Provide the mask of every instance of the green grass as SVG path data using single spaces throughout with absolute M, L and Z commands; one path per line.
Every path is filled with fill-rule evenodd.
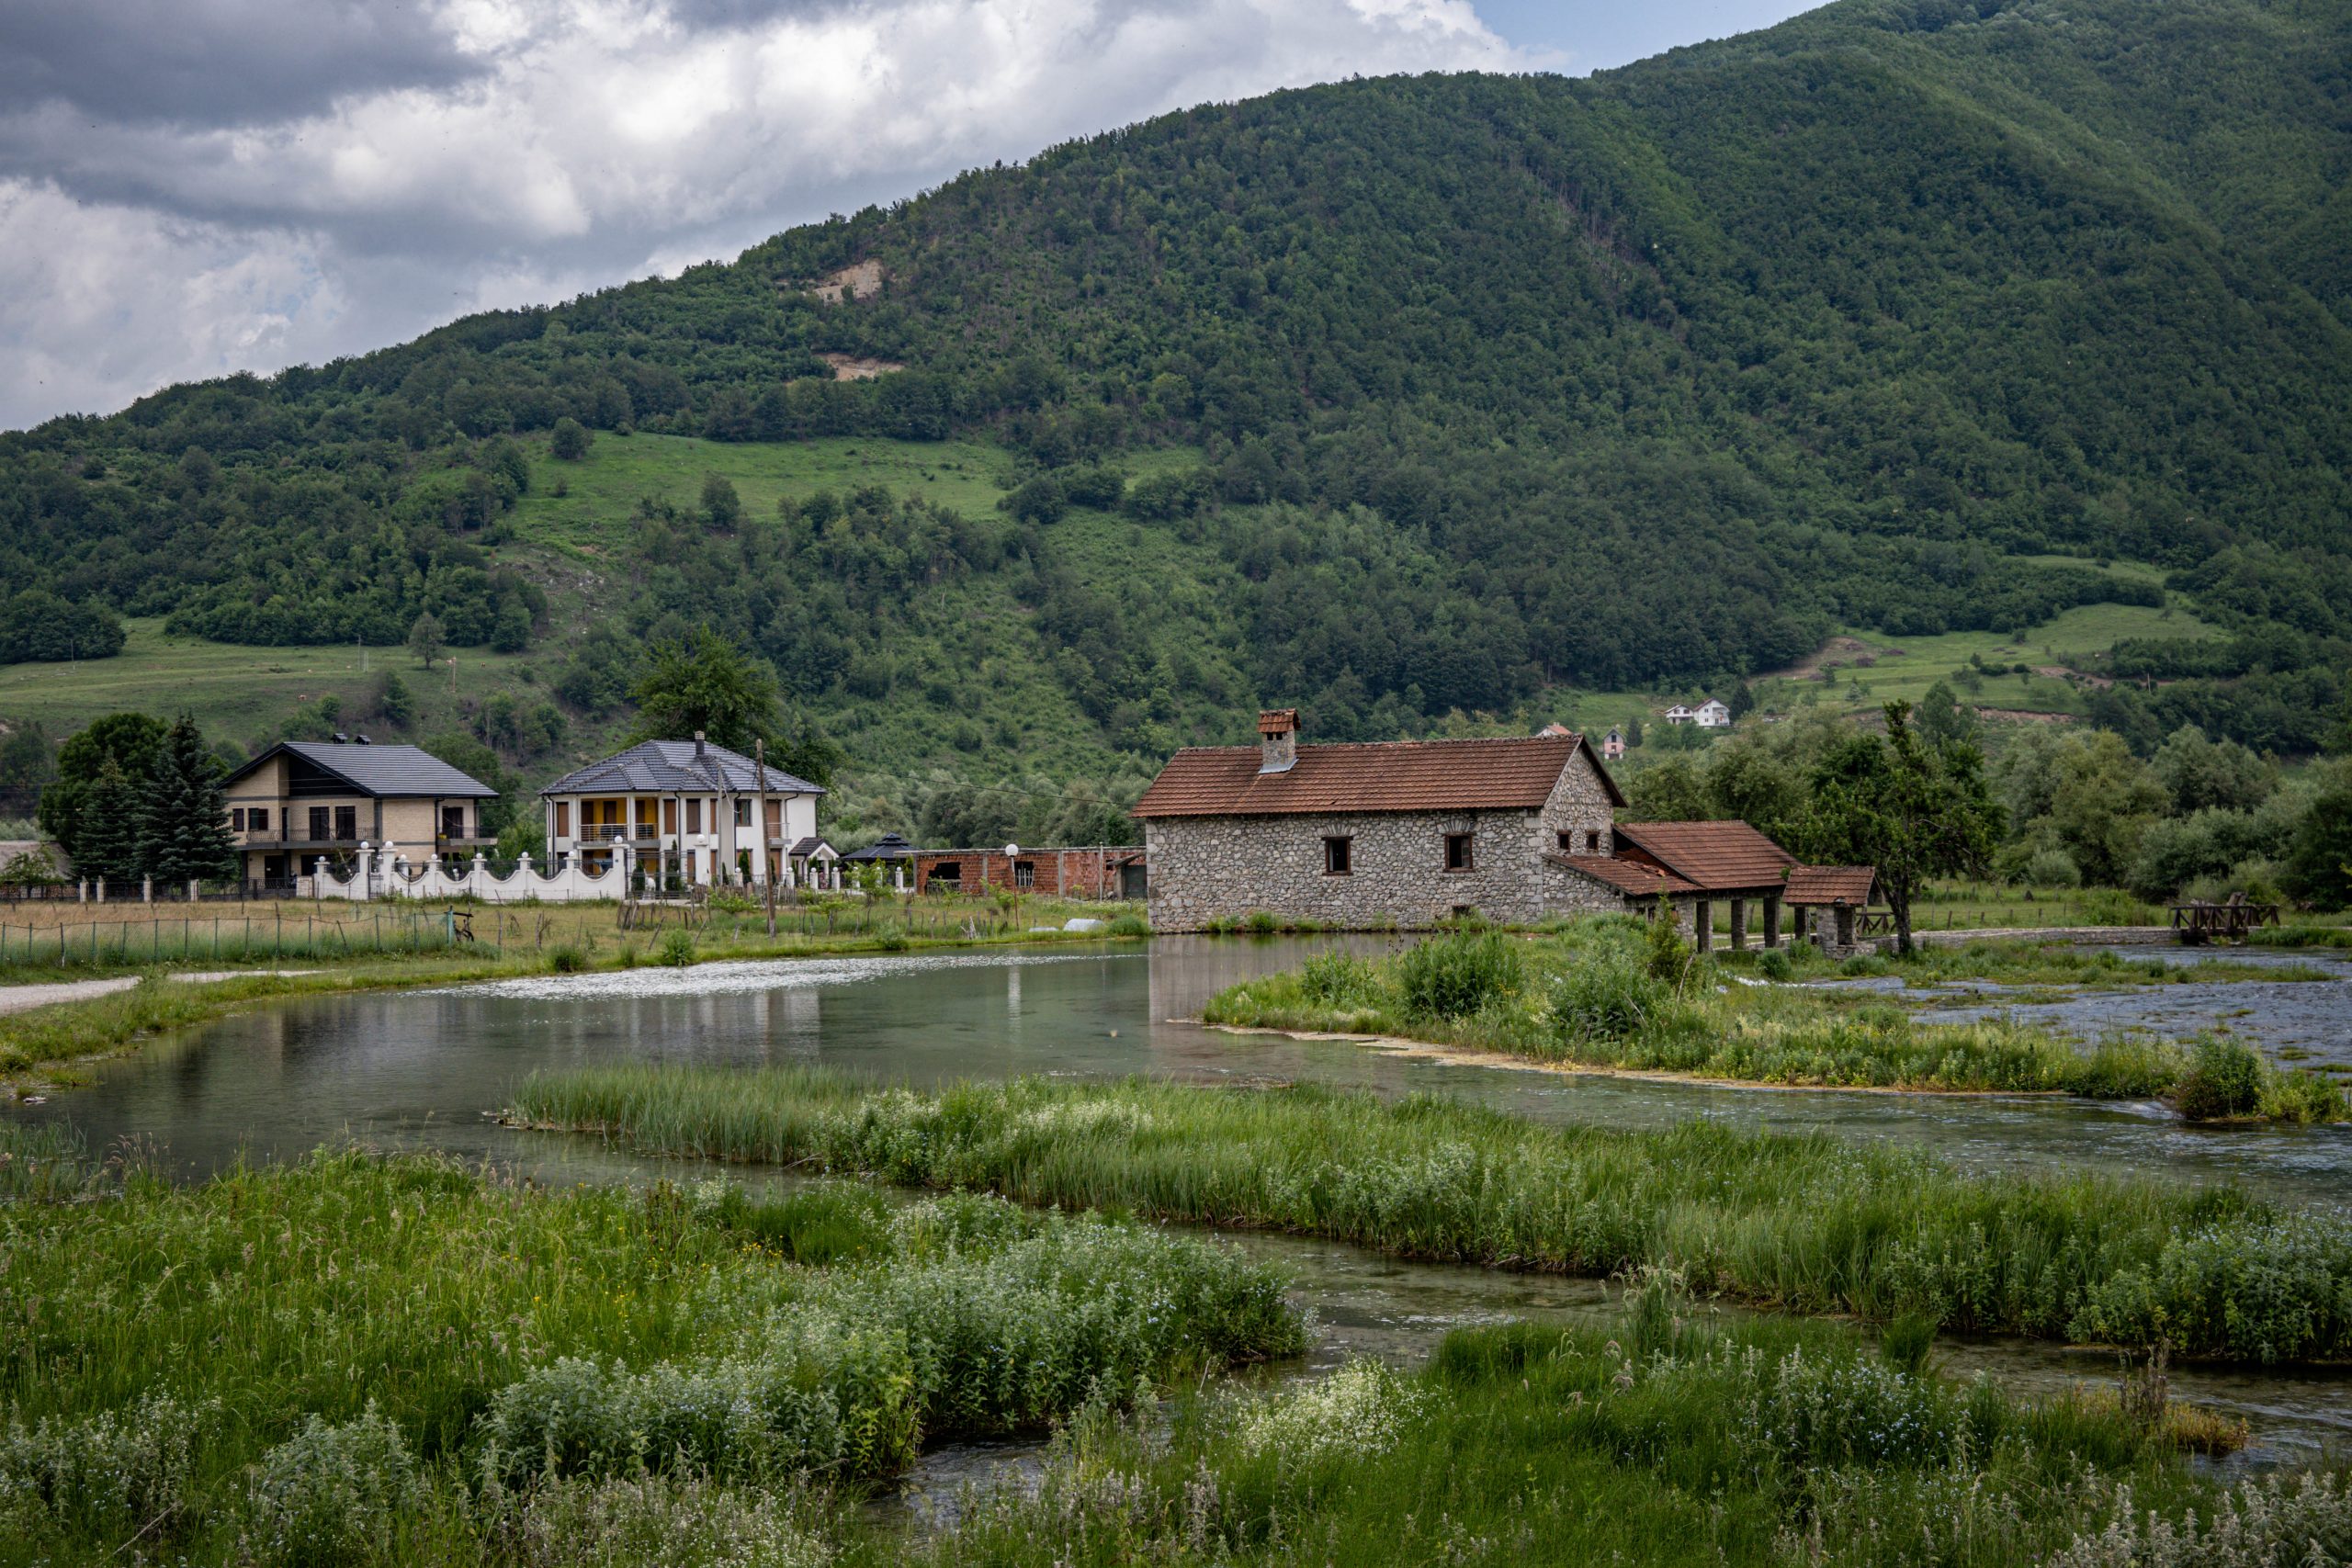
M 2191 1507 L 2210 1517 L 2225 1485 L 2190 1472 L 2161 1427 L 2085 1394 L 2032 1402 L 1874 1360 L 1851 1331 L 1782 1322 L 1717 1328 L 1701 1306 L 1650 1287 L 1614 1329 L 1573 1330 L 1522 1325 L 1455 1332 L 1417 1375 L 1358 1362 L 1319 1384 L 1267 1402 L 1193 1399 L 1164 1425 L 1102 1418 L 1078 1423 L 1034 1487 L 1004 1487 L 910 1559 L 924 1564 L 1013 1568 L 1188 1561 L 1251 1563 L 1921 1563 L 1991 1568 L 2046 1560 L 2139 1510 L 2176 1521 Z M 2300 1551 L 2312 1536 L 2334 1542 L 2352 1521 L 2335 1475 L 2326 1497 L 2276 1532 Z
M 1803 1313 L 1924 1314 L 1951 1327 L 2132 1345 L 2166 1342 L 2184 1354 L 2285 1362 L 2352 1355 L 2352 1219 L 2286 1210 L 2233 1188 L 2196 1188 L 2090 1173 L 1972 1177 L 1913 1151 L 1821 1138 L 1753 1134 L 1695 1122 L 1664 1131 L 1549 1126 L 1438 1099 L 1380 1100 L 1306 1087 L 1238 1091 L 1143 1082 L 1092 1086 L 1037 1081 L 959 1085 L 935 1094 L 876 1090 L 835 1074 L 623 1067 L 533 1077 L 517 1092 L 508 1118 L 523 1125 L 603 1134 L 639 1152 L 859 1171 L 908 1185 L 994 1190 L 1031 1204 L 1111 1207 L 1179 1221 L 1283 1229 L 1439 1261 L 1604 1276 L 1645 1264 L 1683 1269 L 1695 1288 Z
M 522 442 L 533 461 L 533 485 L 513 514 L 522 538 L 555 545 L 593 561 L 627 541 L 640 498 L 695 508 L 706 476 L 718 474 L 733 483 L 748 514 L 773 518 L 782 499 L 800 500 L 826 489 L 842 492 L 874 484 L 970 513 L 988 513 L 1009 487 L 1014 459 L 1005 448 L 970 440 L 928 443 L 866 437 L 829 437 L 792 443 L 726 443 L 664 434 L 597 434 L 586 457 L 567 462 L 549 457 L 544 434 Z
M 0 715 L 40 722 L 56 740 L 106 714 L 124 710 L 193 714 L 209 737 L 242 744 L 275 729 L 294 710 L 330 694 L 341 698 L 347 716 L 344 726 L 389 739 L 392 731 L 360 716 L 378 675 L 391 670 L 409 687 L 417 709 L 408 733 L 425 735 L 455 724 L 463 706 L 501 692 L 522 696 L 531 694 L 525 671 L 548 678 L 553 670 L 543 650 L 504 656 L 484 649 L 457 649 L 457 692 L 451 694 L 447 666 L 427 672 L 404 649 L 334 647 L 247 647 L 168 634 L 161 619 L 127 619 L 128 640 L 122 653 L 111 659 L 71 663 L 0 665 Z
M 0 1433 L 0 1561 L 105 1561 L 130 1540 L 183 1561 L 237 1561 L 240 1537 L 262 1536 L 263 1561 L 471 1559 L 441 1539 L 494 1504 L 479 1490 L 710 1476 L 766 1488 L 887 1477 L 937 1441 L 1039 1430 L 1083 1405 L 1114 1408 L 1160 1384 L 1304 1346 L 1302 1324 L 1275 1272 L 1203 1242 L 967 1195 L 905 1206 L 855 1186 L 821 1186 L 760 1201 L 723 1184 L 548 1193 L 438 1157 L 320 1153 L 292 1167 L 235 1170 L 193 1189 L 174 1188 L 133 1167 L 119 1181 L 91 1174 L 78 1201 L 56 1201 L 70 1184 L 24 1173 L 60 1151 L 28 1146 L 0 1167 L 0 1235 L 11 1327 L 0 1358 L 8 1427 Z
M 1323 954 L 1300 970 L 1257 976 L 1213 997 L 1203 1010 L 1206 1021 L 1233 1027 L 1394 1036 L 1575 1066 L 1787 1086 L 1938 1091 L 2061 1093 L 2103 1099 L 2177 1098 L 2195 1077 L 2196 1054 L 2180 1044 L 2132 1036 L 2081 1045 L 2044 1031 L 1996 1021 L 1942 1023 L 1914 1019 L 1910 1003 L 1809 986 L 1741 984 L 1754 968 L 1782 981 L 1893 975 L 1917 987 L 1964 978 L 2076 989 L 2257 978 L 2323 978 L 2319 969 L 2275 970 L 2211 959 L 2189 966 L 2131 962 L 2109 953 L 1993 943 L 1935 949 L 1901 961 L 1867 958 L 1834 964 L 1809 945 L 1701 961 L 1677 946 L 1660 957 L 1639 921 L 1608 917 L 1510 946 L 1510 968 L 1457 1006 L 1433 1007 L 1417 998 L 1419 975 L 1445 954 L 1498 943 L 1498 937 L 1437 936 L 1384 961 Z M 2255 1104 L 2239 1109 L 2299 1122 L 2335 1120 L 2346 1111 L 2343 1097 L 2322 1078 L 2263 1063 L 2239 1045 L 2240 1066 L 2263 1086 Z

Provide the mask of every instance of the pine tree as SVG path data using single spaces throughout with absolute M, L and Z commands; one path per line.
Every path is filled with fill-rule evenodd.
M 144 872 L 167 886 L 193 880 L 218 880 L 235 876 L 237 863 L 220 768 L 207 751 L 193 718 L 184 713 L 167 731 L 153 777 L 145 793 L 141 822 L 140 854 Z

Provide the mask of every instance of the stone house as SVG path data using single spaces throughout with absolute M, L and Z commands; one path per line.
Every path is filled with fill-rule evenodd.
M 1188 748 L 1171 759 L 1133 811 L 1145 827 L 1150 921 L 1159 931 L 1187 931 L 1261 910 L 1344 927 L 1421 928 L 1472 912 L 1500 922 L 1534 922 L 1548 914 L 1626 907 L 1623 896 L 1602 883 L 1567 874 L 1566 864 L 1610 859 L 1616 852 L 1612 813 L 1625 799 L 1583 736 L 1565 732 L 1531 737 L 1360 744 L 1299 745 L 1295 709 L 1262 712 L 1258 747 Z
M 472 852 L 491 841 L 481 829 L 481 803 L 496 798 L 497 791 L 415 746 L 365 741 L 282 742 L 262 752 L 230 774 L 224 784 L 231 832 L 247 886 L 255 891 L 289 889 L 322 858 L 348 863 L 366 848 L 379 856 L 403 856 L 416 862 Z
M 817 832 L 816 813 L 822 787 L 715 744 L 697 732 L 693 740 L 650 740 L 563 775 L 541 789 L 549 855 L 594 873 L 618 867 L 655 884 L 839 886 L 839 853 Z

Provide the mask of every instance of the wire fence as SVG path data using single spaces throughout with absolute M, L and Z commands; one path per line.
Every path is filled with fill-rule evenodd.
M 463 916 L 443 912 L 379 912 L 354 917 L 326 918 L 278 908 L 266 914 L 56 923 L 32 926 L 0 923 L 0 964 L 107 965 L 201 962 L 235 964 L 436 952 L 468 942 L 494 954 L 497 942 L 465 935 Z

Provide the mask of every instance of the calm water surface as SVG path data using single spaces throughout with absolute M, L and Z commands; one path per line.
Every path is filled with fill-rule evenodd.
M 157 1146 L 167 1168 L 194 1178 L 240 1157 L 291 1157 L 327 1142 L 435 1147 L 516 1165 L 547 1180 L 641 1179 L 652 1167 L 583 1139 L 519 1133 L 487 1121 L 529 1071 L 616 1062 L 824 1066 L 917 1085 L 1022 1074 L 1099 1077 L 1142 1074 L 1199 1081 L 1310 1080 L 1391 1092 L 1435 1090 L 1547 1121 L 1648 1127 L 1700 1115 L 1735 1124 L 1917 1144 L 1973 1168 L 2031 1169 L 2073 1164 L 2188 1179 L 2233 1179 L 2294 1201 L 2338 1205 L 2352 1197 L 2352 1128 L 2192 1131 L 2154 1106 L 1699 1088 L 1430 1062 L 1347 1043 L 1231 1035 L 1183 1023 L 1214 991 L 1256 974 L 1290 967 L 1333 941 L 1377 951 L 1394 939 L 1158 939 L 1144 947 L 728 964 L 505 982 L 454 989 L 304 999 L 225 1019 L 102 1068 L 96 1084 L 15 1113 L 73 1122 L 96 1148 L 126 1135 Z M 1360 1352 L 1410 1359 L 1453 1326 L 1508 1317 L 1572 1317 L 1601 1310 L 1602 1293 L 1593 1283 L 1398 1263 L 1334 1244 L 1261 1236 L 1237 1239 L 1289 1264 L 1324 1325 L 1316 1365 Z M 2352 1439 L 2352 1380 L 2331 1374 L 2290 1378 L 2198 1370 L 2175 1379 L 2178 1391 L 2247 1414 L 2273 1452 Z M 1951 1359 L 2030 1383 L 2106 1374 L 2104 1364 L 2037 1345 L 1958 1346 Z M 2213 1002 L 2254 1007 L 2270 991 L 2346 993 L 2352 984 L 2255 985 Z

